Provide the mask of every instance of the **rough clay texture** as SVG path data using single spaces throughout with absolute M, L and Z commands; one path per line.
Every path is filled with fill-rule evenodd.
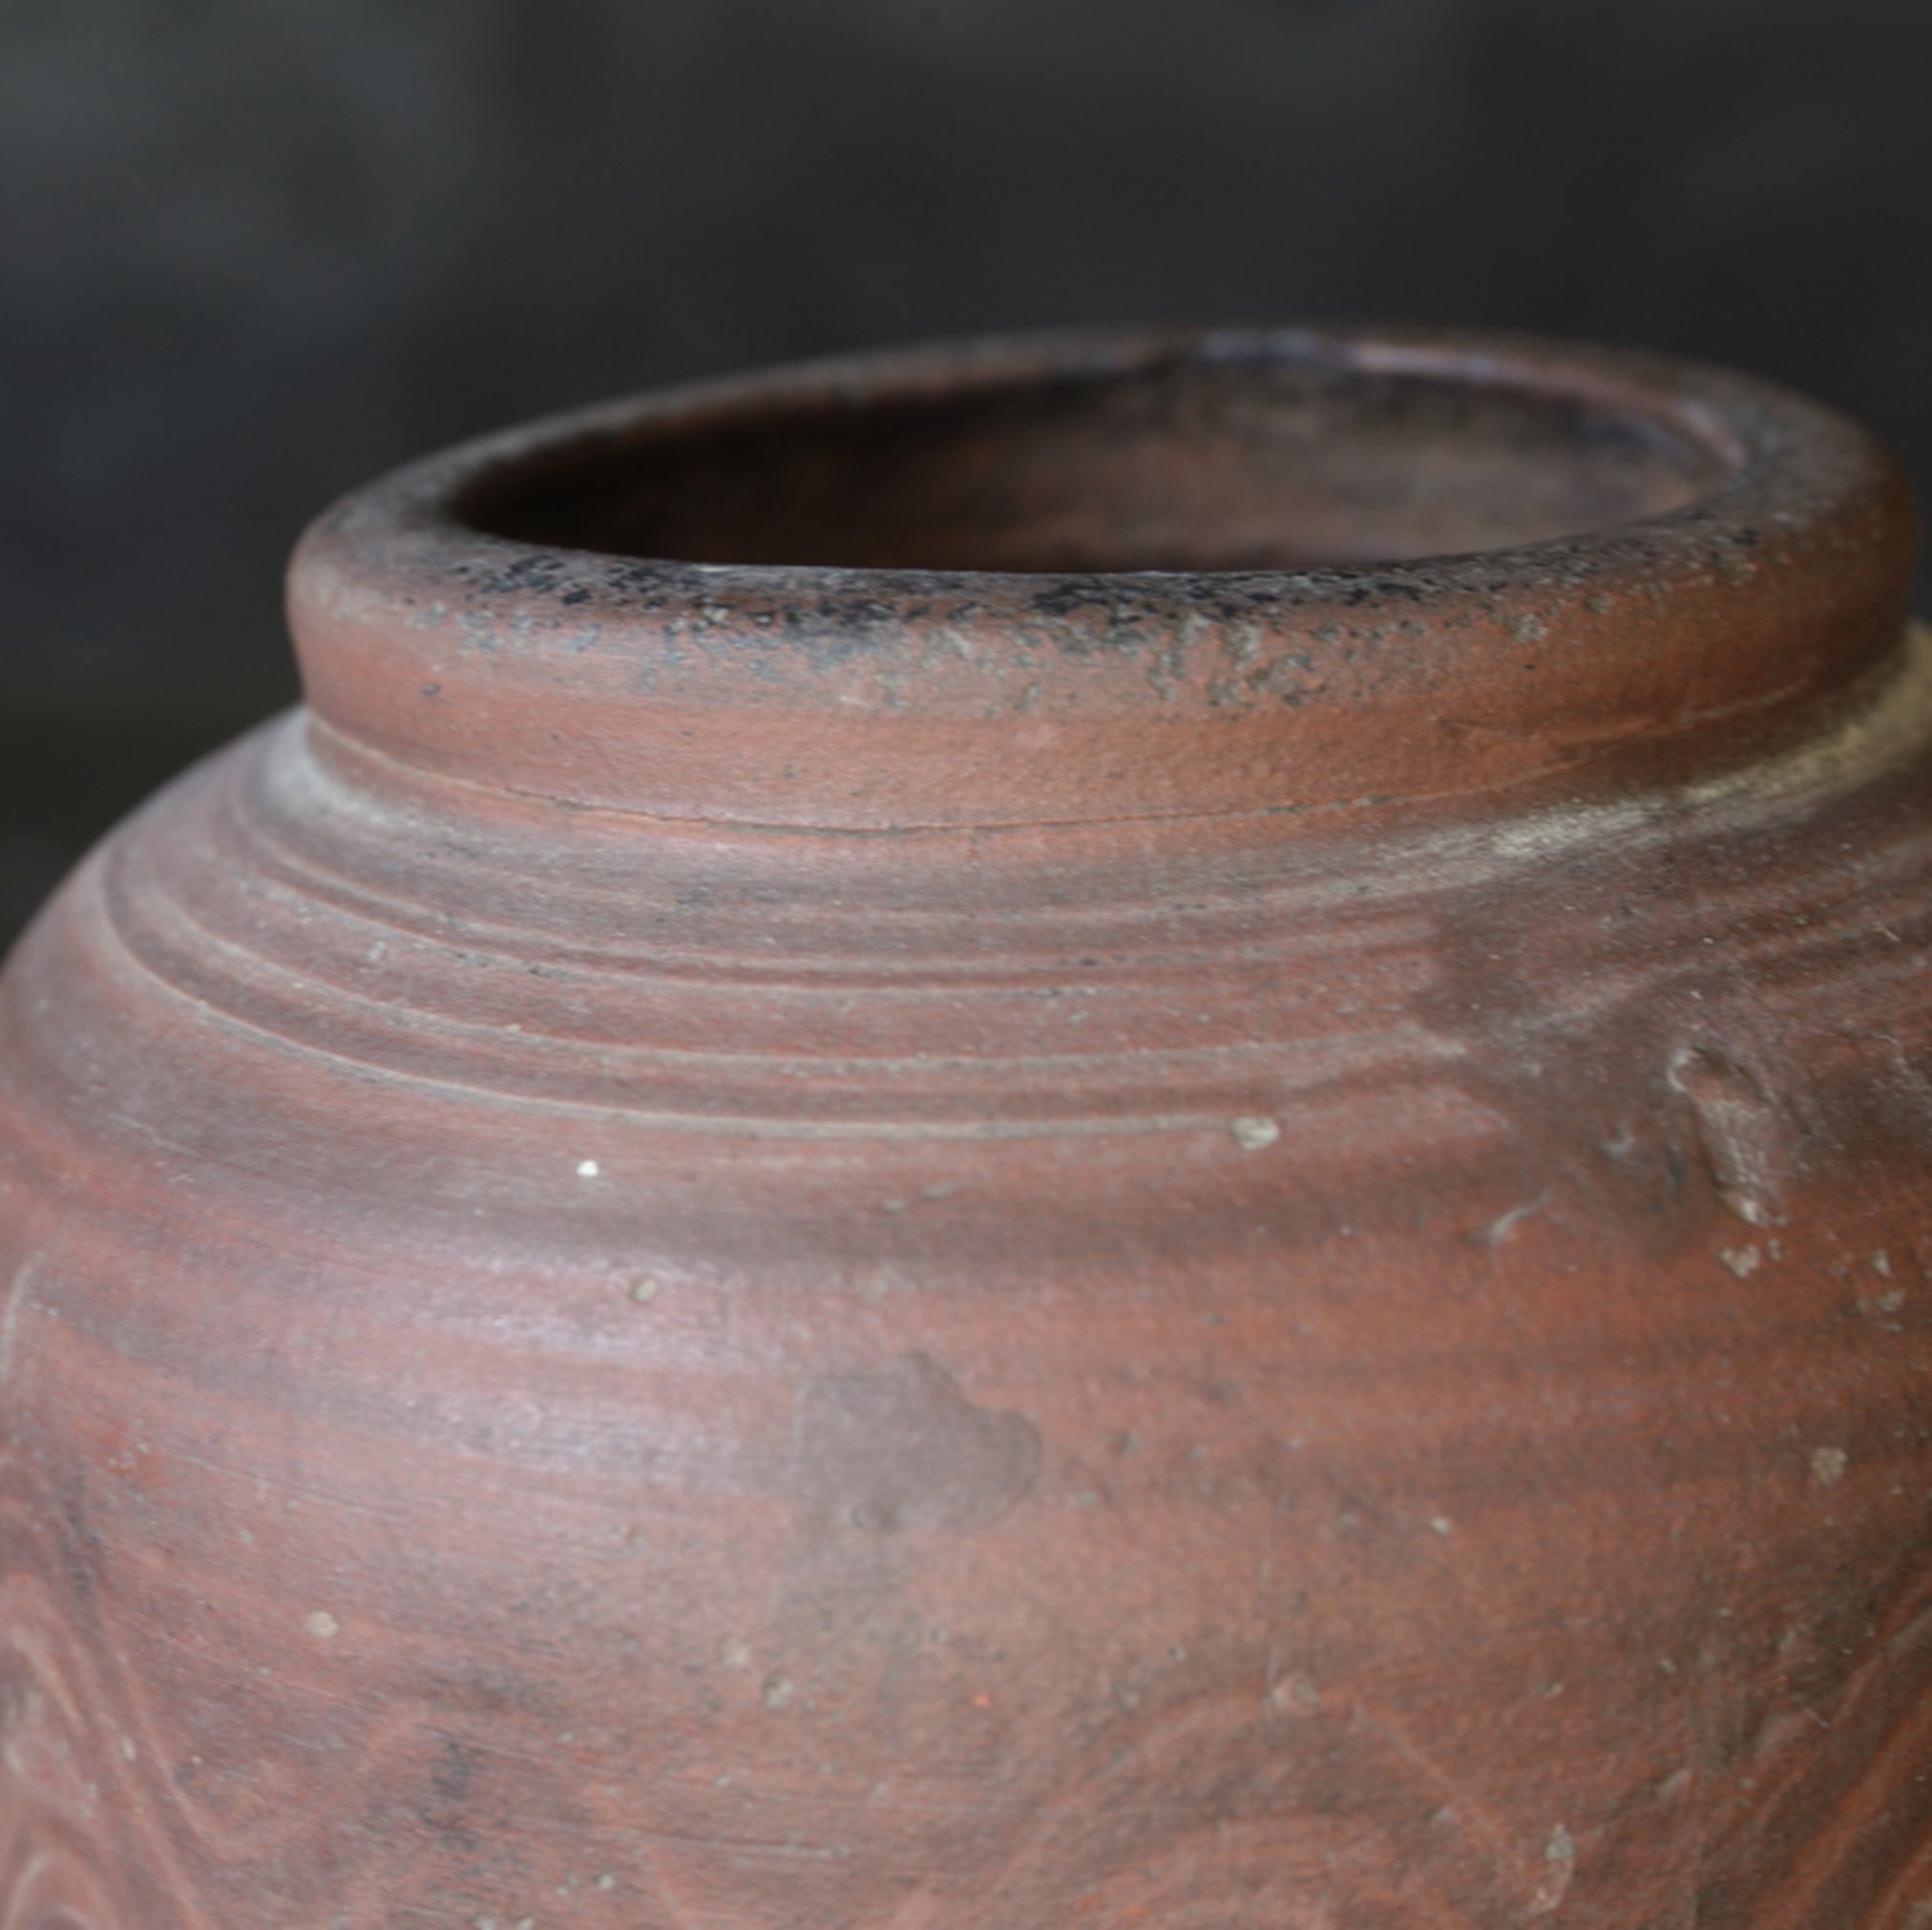
M 338 508 L 304 545 L 291 603 L 313 703 L 181 780 L 85 865 L 11 960 L 0 999 L 0 1923 L 7 1930 L 1918 1930 L 1932 1919 L 1932 646 L 1900 620 L 1910 514 L 1884 457 L 1824 410 L 1707 370 L 1514 343 L 1290 335 L 1085 338 L 904 357 L 629 406 L 444 457 Z M 891 552 L 843 556 L 837 505 L 748 510 L 721 447 L 740 415 L 797 448 L 783 492 L 864 493 L 834 414 L 906 449 L 866 500 L 928 494 Z M 1400 561 L 1284 554 L 1254 545 L 1313 449 L 1383 434 L 1401 459 L 1319 472 Z M 1490 476 L 1488 550 L 1431 555 L 1463 473 Z M 904 426 L 908 395 L 1008 423 L 984 449 Z M 626 554 L 708 489 L 674 564 Z M 1179 513 L 1131 482 L 1165 423 Z M 1032 397 L 1074 393 L 1078 434 L 1041 445 Z M 1192 567 L 1238 524 L 1245 568 Z M 1244 432 L 1243 394 L 1290 395 Z

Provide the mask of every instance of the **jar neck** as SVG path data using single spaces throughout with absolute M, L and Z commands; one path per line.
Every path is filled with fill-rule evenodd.
M 1473 336 L 1228 331 L 1067 337 L 879 356 L 650 396 L 536 426 L 430 459 L 346 498 L 309 530 L 290 572 L 290 614 L 310 705 L 339 734 L 412 767 L 536 796 L 669 818 L 862 830 L 1298 812 L 1383 801 L 1628 789 L 1774 756 L 1854 699 L 1900 652 L 1911 566 L 1912 510 L 1898 470 L 1871 437 L 1830 411 L 1764 384 L 1679 363 Z

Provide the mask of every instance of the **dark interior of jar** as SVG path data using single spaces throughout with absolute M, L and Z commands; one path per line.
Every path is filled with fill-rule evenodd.
M 1452 373 L 1370 372 L 1334 355 L 1180 353 L 1133 368 L 1057 370 L 939 394 L 817 390 L 653 425 L 629 442 L 498 474 L 461 507 L 472 527 L 523 541 L 638 556 L 714 563 L 1015 572 L 1286 570 L 1474 553 L 1582 534 L 1666 513 L 1711 492 L 1729 470 L 1726 455 L 1665 412 L 1542 390 L 1475 364 Z

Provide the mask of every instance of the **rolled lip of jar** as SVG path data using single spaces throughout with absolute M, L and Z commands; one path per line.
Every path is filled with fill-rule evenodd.
M 305 533 L 289 574 L 289 610 L 309 704 L 323 727 L 417 769 L 567 803 L 682 819 L 863 830 L 1303 811 L 1500 791 L 1582 796 L 1713 772 L 1798 743 L 1898 659 L 1905 624 L 1914 515 L 1897 465 L 1857 424 L 1769 383 L 1671 359 L 1491 335 L 1383 329 L 1166 329 L 1063 334 L 892 351 L 670 389 L 557 417 L 428 457 L 342 499 Z M 1280 490 L 1308 492 L 1309 465 L 1389 504 L 1367 520 L 1399 554 L 1301 557 L 1254 552 Z M 1438 556 L 1417 547 L 1513 522 L 1527 536 Z M 918 502 L 971 500 L 976 531 L 918 524 Z M 1060 568 L 1029 526 L 1059 517 L 1061 549 L 1105 567 Z M 1613 518 L 1565 527 L 1562 512 L 1586 496 Z M 1430 492 L 1404 493 L 1403 466 L 1435 465 Z M 1143 555 L 1109 520 L 1157 530 Z M 726 558 L 647 554 L 661 540 Z M 1036 478 L 999 495 L 1003 463 Z M 784 489 L 759 485 L 758 463 L 776 462 Z M 1226 460 L 1199 458 L 1201 423 Z M 1358 419 L 1380 452 L 1353 451 Z

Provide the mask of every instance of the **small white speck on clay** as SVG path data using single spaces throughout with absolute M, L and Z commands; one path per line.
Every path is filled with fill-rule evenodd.
M 858 1276 L 853 1284 L 859 1299 L 869 1305 L 875 1304 L 904 1283 L 897 1269 L 888 1263 L 882 1263 L 869 1269 Z
M 644 1273 L 640 1275 L 632 1282 L 629 1291 L 631 1300 L 640 1305 L 649 1303 L 662 1290 L 662 1283 L 654 1274 Z
M 594 1159 L 586 1158 L 578 1162 L 576 1169 L 578 1177 L 586 1179 L 597 1179 L 600 1173 L 599 1163 Z
M 762 1695 L 766 1709 L 774 1710 L 784 1708 L 792 1701 L 796 1688 L 789 1678 L 783 1675 L 773 1675 L 765 1681 Z
M 1241 1115 L 1229 1122 L 1229 1134 L 1244 1150 L 1259 1150 L 1275 1143 L 1280 1138 L 1281 1128 L 1277 1121 L 1264 1115 Z
M 1541 1917 L 1554 1913 L 1562 1902 L 1573 1878 L 1577 1851 L 1574 1839 L 1565 1826 L 1558 1821 L 1552 1828 L 1544 1843 L 1544 1857 L 1548 1873 L 1544 1881 L 1539 1886 L 1523 1915 Z
M 1848 1463 L 1848 1457 L 1844 1450 L 1835 1447 L 1821 1447 L 1814 1450 L 1810 1458 L 1810 1468 L 1812 1479 L 1820 1488 L 1834 1485 L 1843 1477 Z
M 1745 1278 L 1757 1269 L 1763 1259 L 1757 1246 L 1751 1245 L 1740 1248 L 1726 1248 L 1721 1250 L 1718 1257 L 1723 1265 L 1739 1279 Z
M 307 1634 L 318 1640 L 329 1640 L 339 1632 L 339 1624 L 333 1616 L 325 1610 L 314 1610 L 305 1615 L 303 1622 L 303 1627 Z

